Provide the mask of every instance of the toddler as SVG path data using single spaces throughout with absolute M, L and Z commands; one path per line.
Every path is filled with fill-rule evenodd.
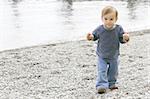
M 119 88 L 116 85 L 117 78 L 118 74 L 118 58 L 120 53 L 119 51 L 120 43 L 125 43 L 129 41 L 129 34 L 124 32 L 124 31 L 121 25 L 115 24 L 118 18 L 118 13 L 116 9 L 114 7 L 110 6 L 106 6 L 102 11 L 101 17 L 103 24 L 97 27 L 92 33 L 88 33 L 87 36 L 87 40 L 92 41 L 98 40 L 96 54 L 97 52 L 98 60 L 97 69 L 98 71 L 96 83 L 96 88 L 98 93 L 105 93 L 107 89 L 112 89 L 110 90 L 117 89 Z

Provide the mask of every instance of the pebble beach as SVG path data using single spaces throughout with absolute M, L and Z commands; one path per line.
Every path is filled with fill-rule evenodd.
M 0 99 L 149 99 L 150 95 L 150 39 L 149 41 L 150 35 L 150 31 L 143 31 L 137 34 L 131 33 L 130 41 L 126 44 L 122 44 L 120 51 L 121 52 L 119 69 L 118 84 L 119 89 L 117 90 L 109 91 L 104 94 L 96 94 L 95 85 L 97 70 L 96 66 L 97 60 L 95 51 L 96 49 L 96 42 L 89 41 L 83 40 L 77 41 L 73 41 L 62 43 L 58 43 L 42 45 L 23 48 L 10 50 L 1 51 L 0 54 Z

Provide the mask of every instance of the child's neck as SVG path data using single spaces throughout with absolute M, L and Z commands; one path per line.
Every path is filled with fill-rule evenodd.
M 108 28 L 104 25 L 103 25 L 106 30 L 113 30 L 116 26 L 116 24 L 115 24 L 110 28 Z

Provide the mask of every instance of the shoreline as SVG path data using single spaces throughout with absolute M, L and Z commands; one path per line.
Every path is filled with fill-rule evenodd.
M 150 35 L 148 31 L 143 34 L 138 35 L 130 37 L 130 42 L 126 44 L 121 44 L 121 49 L 119 71 L 118 81 L 118 85 L 119 89 L 117 90 L 107 92 L 106 94 L 98 95 L 95 94 L 96 90 L 95 89 L 96 73 L 97 73 L 96 69 L 96 65 L 97 61 L 95 52 L 96 46 L 95 42 L 91 42 L 89 41 L 83 40 L 72 42 L 53 44 L 49 44 L 31 47 L 17 49 L 0 52 L 0 98 L 10 98 L 17 99 L 15 98 L 24 99 L 83 99 L 101 99 L 101 97 L 108 99 L 113 99 L 111 98 L 120 99 L 129 99 L 133 98 L 148 99 L 150 96 L 150 88 L 149 84 L 150 84 L 149 74 L 150 56 L 149 52 L 150 48 L 150 39 L 149 41 Z
M 0 51 L 0 53 L 7 51 L 9 51 L 21 49 L 31 48 L 34 47 L 32 48 L 36 47 L 49 45 L 53 45 L 54 43 L 54 45 L 67 43 L 72 42 L 85 41 L 87 40 L 85 39 L 78 39 L 80 40 L 66 41 L 60 41 L 59 43 L 59 41 L 55 43 L 54 42 L 52 43 L 42 44 L 30 46 L 22 47 L 20 48 L 8 49 Z M 131 31 L 129 32 L 130 36 L 136 36 L 140 35 L 149 34 L 150 33 L 150 29 L 144 29 L 136 31 Z

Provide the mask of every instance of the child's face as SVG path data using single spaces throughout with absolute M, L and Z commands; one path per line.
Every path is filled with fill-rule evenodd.
M 117 21 L 116 14 L 114 12 L 110 12 L 112 13 L 109 13 L 103 16 L 102 19 L 102 20 L 104 24 L 107 28 L 112 28 L 116 21 Z

